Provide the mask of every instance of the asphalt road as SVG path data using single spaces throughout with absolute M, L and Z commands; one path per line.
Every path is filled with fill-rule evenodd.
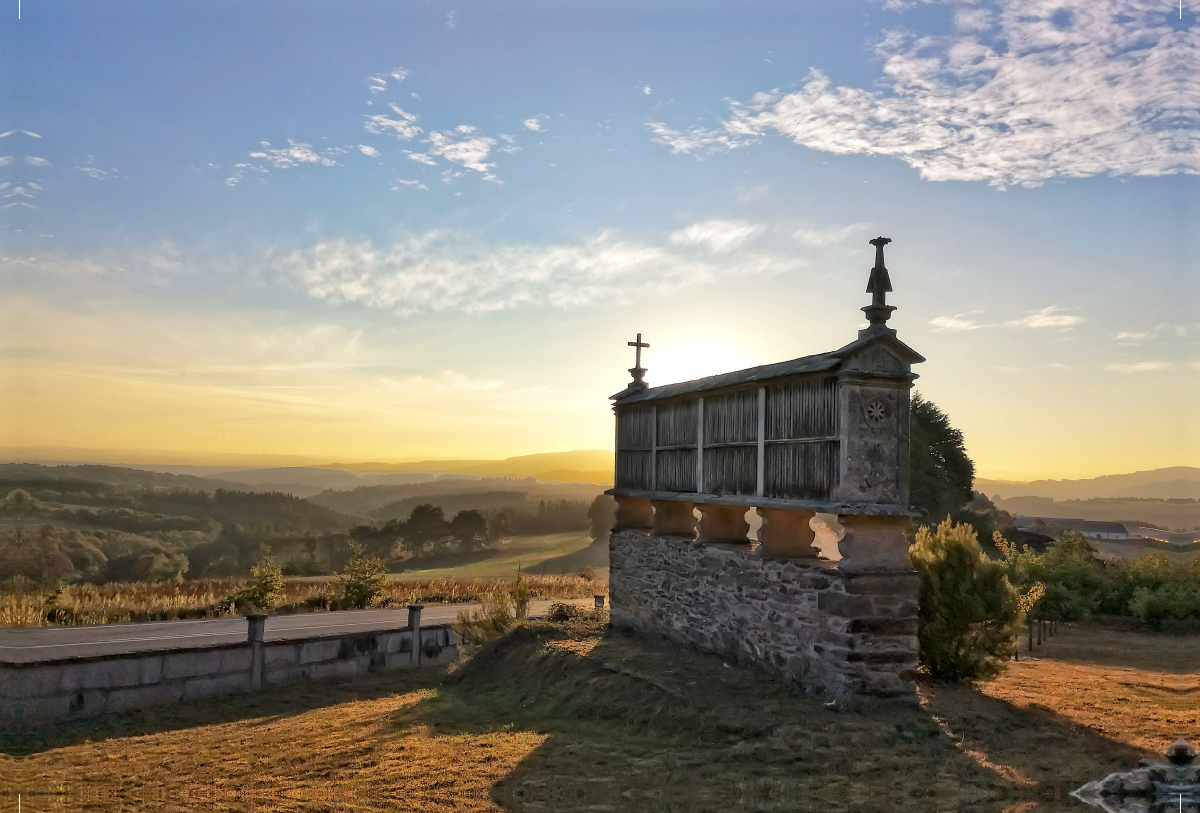
M 213 619 L 82 626 L 67 626 L 24 629 L 0 629 L 0 663 L 28 663 L 74 658 L 192 648 L 243 642 L 247 639 L 247 621 L 242 618 Z M 269 616 L 265 626 L 265 641 L 271 641 L 403 628 L 408 624 L 408 609 L 346 611 Z M 432 626 L 452 622 L 462 610 L 479 608 L 478 604 L 426 605 L 422 613 L 421 626 Z M 530 616 L 544 615 L 553 601 L 532 601 L 529 606 Z M 563 602 L 592 607 L 592 598 Z

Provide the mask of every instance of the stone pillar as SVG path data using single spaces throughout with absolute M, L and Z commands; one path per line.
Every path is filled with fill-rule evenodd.
M 817 558 L 820 552 L 812 545 L 816 535 L 809 524 L 816 513 L 805 511 L 758 507 L 758 511 L 762 519 L 762 526 L 759 532 L 760 545 L 758 552 L 764 556 L 780 558 Z
M 620 496 L 615 497 L 617 505 L 614 520 L 614 530 L 619 529 L 650 530 L 654 523 L 654 513 L 651 501 L 647 498 Z
M 665 536 L 682 537 L 695 540 L 697 520 L 693 512 L 695 506 L 693 502 L 673 501 L 653 501 L 654 512 L 652 533 L 656 536 Z
M 703 504 L 698 506 L 702 514 L 699 526 L 699 538 L 701 542 L 724 543 L 749 543 L 748 535 L 749 525 L 745 518 L 747 508 L 735 506 Z
M 840 570 L 847 572 L 901 572 L 910 570 L 907 563 L 908 543 L 903 534 L 909 520 L 907 516 L 839 516 L 839 522 L 845 529 L 845 535 L 839 543 L 839 550 L 843 557 L 838 566 Z
M 412 633 L 412 643 L 411 662 L 412 666 L 416 667 L 421 665 L 421 613 L 424 605 L 414 604 L 408 606 L 409 615 L 408 618 L 408 623 Z
M 259 690 L 262 686 L 265 656 L 264 647 L 265 622 L 267 615 L 259 613 L 246 615 L 248 626 L 248 644 L 251 649 L 251 666 L 250 689 Z

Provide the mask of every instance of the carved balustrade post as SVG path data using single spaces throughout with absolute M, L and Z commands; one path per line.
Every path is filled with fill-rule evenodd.
M 693 512 L 696 505 L 692 502 L 674 501 L 657 501 L 653 501 L 654 514 L 652 531 L 655 536 L 665 536 L 682 537 L 695 540 L 697 520 Z
M 840 570 L 848 572 L 897 572 L 910 570 L 907 563 L 908 543 L 903 533 L 909 521 L 907 516 L 840 516 L 839 521 L 846 531 L 838 546 L 842 558 L 838 565 Z
M 812 545 L 816 535 L 809 524 L 816 513 L 805 511 L 761 507 L 757 509 L 762 519 L 762 526 L 759 531 L 760 548 L 759 553 L 764 556 L 783 558 L 817 558 L 820 552 Z
M 623 496 L 615 496 L 617 506 L 614 518 L 614 529 L 628 529 L 649 531 L 654 525 L 654 512 L 651 501 L 647 498 Z
M 710 504 L 702 504 L 698 506 L 702 515 L 699 526 L 699 538 L 700 542 L 721 543 L 749 543 L 748 535 L 749 525 L 745 517 L 747 511 L 745 507 Z

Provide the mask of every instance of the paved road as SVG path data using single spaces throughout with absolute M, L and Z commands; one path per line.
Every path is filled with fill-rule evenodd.
M 28 629 L 0 629 L 0 663 L 28 663 L 74 657 L 87 657 L 207 646 L 244 642 L 247 637 L 247 622 L 242 618 L 222 618 L 216 619 L 81 626 L 48 627 Z M 266 620 L 265 641 L 403 628 L 408 624 L 408 609 L 347 611 L 271 616 Z M 451 623 L 462 610 L 479 608 L 478 604 L 427 605 L 422 613 L 422 627 Z M 529 606 L 530 616 L 544 615 L 553 601 L 532 601 Z M 567 601 L 587 607 L 593 604 L 592 598 Z

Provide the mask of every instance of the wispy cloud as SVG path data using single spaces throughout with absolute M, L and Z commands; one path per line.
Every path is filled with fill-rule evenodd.
M 260 143 L 264 150 L 248 153 L 251 158 L 264 159 L 277 169 L 284 169 L 309 164 L 316 164 L 324 166 L 337 166 L 338 162 L 328 156 L 315 152 L 310 144 L 298 142 L 289 138 L 287 147 L 279 148 L 271 148 L 270 143 L 266 141 Z
M 884 68 L 878 91 L 837 85 L 814 69 L 798 90 L 759 92 L 747 102 L 730 102 L 731 116 L 714 128 L 675 129 L 662 122 L 648 122 L 653 140 L 679 153 L 734 149 L 751 143 L 768 133 L 778 133 L 806 147 L 835 154 L 893 155 L 919 170 L 923 179 L 983 181 L 996 186 L 1036 186 L 1052 178 L 1103 174 L 1148 176 L 1200 172 L 1200 132 L 1195 111 L 1200 107 L 1200 37 L 1173 27 L 1162 4 L 1148 0 L 1108 0 L 1066 5 L 1048 0 L 943 0 L 954 10 L 954 32 L 944 36 L 923 36 L 900 29 L 886 32 L 876 47 Z
M 1138 332 L 1125 331 L 1117 333 L 1115 337 L 1117 341 L 1137 341 L 1149 338 L 1151 334 L 1147 332 Z
M 363 154 L 369 157 L 376 158 L 380 157 L 380 152 L 376 149 L 368 145 L 358 145 L 358 150 Z
M 390 103 L 389 106 L 397 118 L 390 118 L 387 114 L 367 115 L 364 127 L 369 133 L 390 135 L 402 140 L 410 140 L 423 132 L 422 128 L 414 124 L 418 119 L 417 115 L 404 110 L 394 103 Z
M 51 162 L 44 158 L 40 157 L 26 155 L 23 159 L 25 164 L 35 167 L 46 167 L 51 165 Z
M 438 162 L 426 154 L 417 152 L 406 151 L 407 157 L 411 160 L 423 164 L 431 166 L 439 166 Z
M 966 331 L 975 330 L 985 326 L 974 319 L 968 314 L 959 314 L 951 316 L 940 316 L 931 320 L 930 323 L 937 331 Z
M 403 187 L 409 187 L 426 191 L 428 191 L 428 187 L 423 183 L 417 180 L 403 179 L 397 179 L 395 182 L 401 186 L 393 186 L 392 189 L 397 190 Z
M 678 250 L 626 239 L 606 230 L 577 243 L 550 245 L 486 245 L 466 234 L 435 230 L 379 247 L 369 242 L 354 243 L 341 239 L 326 241 L 304 250 L 293 251 L 278 263 L 281 270 L 299 280 L 311 296 L 334 303 L 357 303 L 409 315 L 425 311 L 453 310 L 475 312 L 541 305 L 564 307 L 625 300 L 653 292 L 694 285 L 722 276 L 781 272 L 799 267 L 795 259 L 744 253 L 717 258 L 692 246 Z
M 0 156 L 0 166 L 8 165 L 13 163 L 14 157 L 10 155 L 6 156 Z
M 532 117 L 523 121 L 523 126 L 527 129 L 536 132 L 545 132 L 540 117 Z
M 403 67 L 397 67 L 384 74 L 377 74 L 369 76 L 365 80 L 369 90 L 374 95 L 388 90 L 388 79 L 390 78 L 398 83 L 403 81 L 409 74 L 409 70 Z
M 446 26 L 451 29 L 457 28 L 457 11 L 451 10 L 446 14 Z
M 1153 372 L 1167 370 L 1172 366 L 1170 362 L 1160 361 L 1142 361 L 1144 362 L 1126 363 L 1112 363 L 1107 365 L 1107 369 L 1118 372 L 1127 373 Z
M 451 131 L 431 132 L 428 139 L 431 144 L 429 153 L 460 164 L 468 169 L 485 174 L 485 179 L 496 180 L 490 171 L 496 164 L 487 162 L 491 150 L 497 143 L 496 139 L 480 134 L 476 128 L 468 125 L 461 125 Z
M 1063 309 L 1056 306 L 1049 306 L 1019 319 L 1005 323 L 1010 327 L 1039 329 L 1044 328 L 1055 328 L 1062 329 L 1069 328 L 1083 321 L 1082 317 L 1075 315 L 1063 313 Z
M 765 226 L 739 221 L 714 220 L 698 222 L 671 233 L 669 238 L 671 242 L 677 245 L 692 245 L 701 246 L 715 253 L 727 253 L 743 246 L 756 238 L 765 230 Z
M 821 248 L 842 242 L 867 225 L 865 224 L 856 224 L 840 227 L 822 227 L 805 223 L 792 233 L 793 238 L 803 245 L 814 248 Z

